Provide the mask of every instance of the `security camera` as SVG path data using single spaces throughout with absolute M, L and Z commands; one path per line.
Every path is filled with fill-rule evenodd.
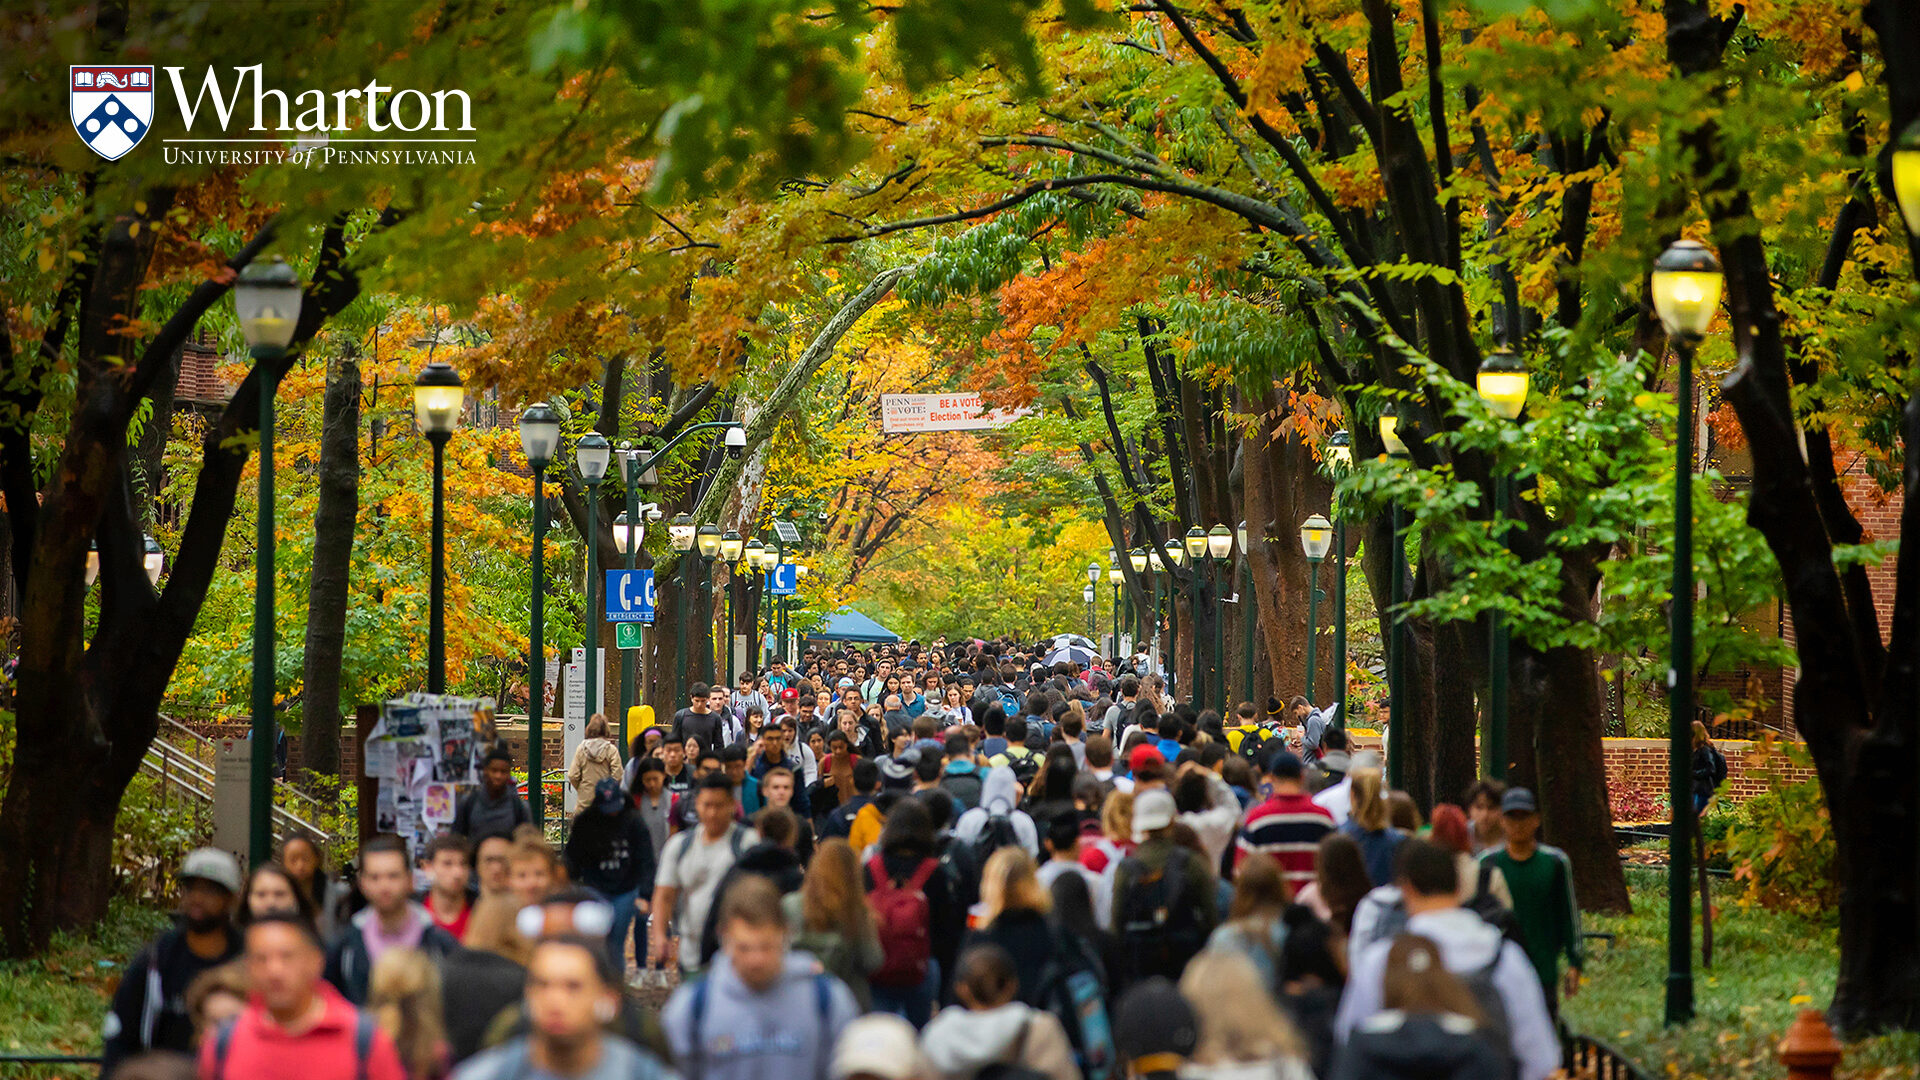
M 743 458 L 747 442 L 745 432 L 743 427 L 737 425 L 726 428 L 724 442 L 727 453 L 735 459 Z

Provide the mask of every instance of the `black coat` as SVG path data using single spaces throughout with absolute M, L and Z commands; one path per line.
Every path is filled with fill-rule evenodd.
M 1332 1077 L 1336 1080 L 1504 1080 L 1511 1076 L 1511 1062 L 1479 1033 L 1465 1027 L 1464 1018 L 1381 1013 L 1357 1026 L 1338 1056 Z

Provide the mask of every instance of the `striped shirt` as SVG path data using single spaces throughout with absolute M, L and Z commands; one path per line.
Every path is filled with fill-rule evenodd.
M 1302 792 L 1274 794 L 1249 812 L 1237 844 L 1236 862 L 1253 853 L 1267 853 L 1279 860 L 1290 888 L 1296 892 L 1314 880 L 1319 842 L 1335 828 L 1332 815 L 1324 808 L 1315 804 L 1311 796 Z

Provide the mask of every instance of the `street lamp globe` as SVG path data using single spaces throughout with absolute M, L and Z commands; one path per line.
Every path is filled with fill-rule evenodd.
M 575 451 L 576 468 L 581 478 L 589 484 L 598 484 L 605 476 L 611 455 L 611 447 L 607 439 L 596 432 L 589 432 L 578 440 Z
M 1892 183 L 1894 194 L 1911 235 L 1920 236 L 1920 118 L 1907 126 L 1895 144 L 1891 156 Z
M 755 537 L 745 541 L 743 552 L 743 558 L 748 568 L 756 570 L 762 568 L 762 558 L 765 546 L 759 538 Z
M 290 343 L 297 326 L 302 303 L 302 287 L 297 275 L 283 258 L 276 256 L 266 261 L 249 263 L 238 275 L 233 289 L 236 314 L 249 348 L 285 349 Z
M 679 552 L 686 552 L 693 547 L 697 530 L 689 514 L 682 513 L 676 515 L 669 521 L 668 528 L 670 547 Z
M 1099 581 L 1101 571 L 1097 562 L 1090 562 L 1086 568 L 1086 576 L 1090 587 Z
M 536 470 L 543 470 L 551 462 L 559 441 L 560 433 L 560 421 L 556 412 L 545 402 L 538 402 L 529 406 L 521 413 L 518 424 L 521 443 L 525 457 Z
M 1503 419 L 1512 420 L 1517 418 L 1523 410 L 1530 388 L 1530 377 L 1524 361 L 1511 350 L 1501 348 L 1490 353 L 1483 361 L 1478 370 L 1476 383 L 1479 393 L 1496 415 Z
M 449 435 L 458 426 L 464 397 L 463 383 L 455 369 L 448 362 L 436 360 L 425 366 L 415 380 L 413 400 L 417 429 L 429 435 Z
M 1396 406 L 1389 402 L 1381 411 L 1378 418 L 1378 432 L 1387 453 L 1394 457 L 1407 457 L 1407 447 L 1399 433 L 1399 419 Z
M 1656 259 L 1650 281 L 1654 306 L 1667 332 L 1675 337 L 1697 340 L 1706 334 L 1720 300 L 1724 279 L 1720 266 L 1711 251 L 1697 241 L 1682 239 L 1671 245 Z
M 1331 434 L 1327 446 L 1327 459 L 1334 468 L 1343 472 L 1351 466 L 1352 458 L 1352 442 L 1350 433 L 1345 429 L 1340 429 Z
M 151 585 L 156 585 L 164 567 L 164 551 L 158 542 L 150 535 L 144 535 L 143 565 Z
M 100 566 L 100 559 L 96 541 L 91 541 L 86 558 L 85 569 L 85 580 L 87 588 L 91 588 L 98 578 Z
M 1176 566 L 1184 565 L 1186 555 L 1186 550 L 1180 538 L 1170 538 L 1165 542 L 1164 551 L 1166 558 L 1166 564 Z
M 739 563 L 744 555 L 745 549 L 744 540 L 737 531 L 729 529 L 723 535 L 720 542 L 720 556 L 722 560 L 730 565 Z
M 1136 574 L 1142 574 L 1148 571 L 1149 564 L 1149 554 L 1143 547 L 1136 547 L 1127 554 L 1129 563 Z
M 622 511 L 615 519 L 612 526 L 613 537 L 620 554 L 632 554 L 640 548 L 644 532 L 644 521 L 630 521 L 628 513 Z
M 723 534 L 716 524 L 707 523 L 699 526 L 696 533 L 696 539 L 699 552 L 703 558 L 712 559 L 718 555 L 723 541 Z
M 1316 513 L 1304 521 L 1300 528 L 1300 536 L 1302 547 L 1307 559 L 1312 563 L 1317 564 L 1325 558 L 1331 547 L 1333 539 L 1333 527 L 1326 517 Z
M 1207 532 L 1197 525 L 1190 528 L 1184 536 L 1183 541 L 1185 553 L 1190 559 L 1198 559 L 1206 555 L 1208 549 Z
M 1214 525 L 1206 534 L 1207 550 L 1210 557 L 1216 560 L 1224 560 L 1233 553 L 1235 537 L 1233 529 L 1223 523 Z
M 1108 579 L 1110 584 L 1117 586 L 1124 582 L 1125 573 L 1119 566 L 1112 566 L 1107 572 Z
M 1095 592 L 1094 585 L 1090 583 L 1082 589 L 1082 603 L 1093 604 Z

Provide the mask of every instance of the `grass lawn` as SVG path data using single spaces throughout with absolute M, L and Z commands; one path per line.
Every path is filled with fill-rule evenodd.
M 1834 923 L 1738 906 L 1732 884 L 1716 879 L 1714 970 L 1699 970 L 1698 917 L 1694 940 L 1696 1021 L 1682 1028 L 1666 1029 L 1662 1022 L 1666 968 L 1666 880 L 1662 869 L 1631 867 L 1626 871 L 1636 910 L 1627 917 L 1588 915 L 1585 930 L 1615 933 L 1614 944 L 1596 943 L 1591 947 L 1586 980 L 1579 995 L 1563 1007 L 1572 1028 L 1611 1043 L 1657 1076 L 1690 1077 L 1783 1076 L 1785 1071 L 1774 1056 L 1777 1044 L 1801 1008 L 1825 1009 L 1834 990 L 1837 948 Z M 1865 1079 L 1920 1077 L 1920 1035 L 1907 1033 L 1864 1040 L 1846 1047 L 1839 1076 Z
M 99 1054 L 101 1026 L 111 994 L 128 959 L 168 922 L 164 913 L 116 900 L 106 921 L 87 937 L 60 934 L 48 954 L 33 961 L 0 962 L 0 1054 Z M 9 1080 L 28 1077 L 94 1077 L 98 1067 L 35 1067 L 0 1067 Z

